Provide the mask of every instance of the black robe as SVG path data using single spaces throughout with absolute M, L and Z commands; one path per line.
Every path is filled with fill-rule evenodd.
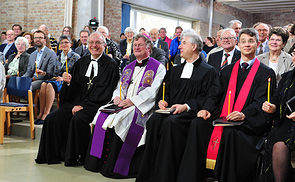
M 255 76 L 247 98 L 242 111 L 246 117 L 245 121 L 241 126 L 225 127 L 223 131 L 215 167 L 214 174 L 219 181 L 222 182 L 252 181 L 255 176 L 255 164 L 260 151 L 255 147 L 262 137 L 264 133 L 270 129 L 270 121 L 268 115 L 261 110 L 263 102 L 267 100 L 267 95 L 268 79 L 270 76 L 272 80 L 271 85 L 271 92 L 272 94 L 275 87 L 275 74 L 273 70 L 261 63 Z M 216 79 L 210 91 L 209 96 L 203 108 L 211 113 L 211 117 L 206 121 L 201 118 L 195 118 L 192 122 L 189 131 L 187 143 L 180 168 L 178 175 L 177 181 L 182 181 L 193 182 L 200 181 L 212 174 L 213 171 L 206 169 L 206 160 L 207 150 L 212 131 L 213 131 L 212 121 L 220 116 L 233 67 L 235 63 L 233 63 L 221 70 L 219 78 Z M 244 72 L 239 67 L 236 89 L 236 100 L 242 86 L 252 66 Z
M 168 182 L 176 181 L 177 173 L 179 168 L 186 143 L 188 129 L 192 120 L 196 115 L 200 108 L 202 108 L 206 98 L 209 89 L 210 89 L 217 74 L 214 68 L 203 61 L 200 58 L 194 62 L 194 67 L 191 78 L 180 78 L 186 62 L 181 65 L 174 67 L 168 72 L 164 80 L 166 82 L 165 101 L 169 104 L 168 108 L 175 104 L 188 104 L 191 109 L 190 111 L 174 115 L 169 115 L 154 113 L 148 121 L 146 127 L 147 131 L 146 142 L 146 147 L 143 158 L 136 181 L 141 182 L 143 181 Z M 156 103 L 156 109 L 158 106 L 158 101 L 162 100 L 163 91 L 162 88 L 159 92 L 159 96 Z
M 85 74 L 91 61 L 91 57 L 89 56 L 83 57 L 74 64 L 72 72 L 72 77 L 70 85 L 64 83 L 60 93 L 60 108 L 52 112 L 46 117 L 42 130 L 41 138 L 36 163 L 42 163 L 55 164 L 65 160 L 65 166 L 76 165 L 80 156 L 80 162 L 84 162 L 90 138 L 90 128 L 89 124 L 93 119 L 99 107 L 107 103 L 110 99 L 119 79 L 119 71 L 117 63 L 104 53 L 98 61 L 98 75 L 92 80 L 93 85 L 88 89 L 89 78 L 85 76 Z M 72 115 L 72 111 L 73 107 L 79 105 L 84 108 Z

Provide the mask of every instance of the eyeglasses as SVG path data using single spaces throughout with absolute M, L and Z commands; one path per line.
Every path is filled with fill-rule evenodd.
M 15 34 L 6 34 L 7 36 L 11 36 Z
M 95 45 L 93 44 L 97 45 L 104 44 L 104 42 L 98 42 L 100 41 L 96 42 L 89 41 L 88 44 L 91 45 Z
M 133 47 L 136 47 L 134 48 L 139 47 L 143 47 L 147 45 L 145 44 L 133 44 Z
M 293 56 L 295 56 L 295 51 L 294 51 L 290 54 Z
M 63 32 L 70 32 L 70 30 L 63 30 Z
M 247 41 L 246 40 L 242 40 L 241 39 L 240 44 L 244 44 L 249 43 L 247 44 L 252 44 L 256 43 L 256 41 L 251 39 Z
M 269 41 L 274 42 L 281 42 L 283 40 L 279 39 L 276 39 L 273 38 L 269 39 Z
M 34 37 L 34 39 L 44 39 L 44 37 Z
M 17 43 L 16 45 L 18 46 L 18 45 L 22 46 L 26 46 L 26 44 L 21 44 Z
M 232 39 L 233 40 L 237 38 L 233 37 L 221 37 L 220 39 L 223 41 L 231 40 Z
M 60 42 L 61 45 L 65 44 L 69 44 L 71 42 Z

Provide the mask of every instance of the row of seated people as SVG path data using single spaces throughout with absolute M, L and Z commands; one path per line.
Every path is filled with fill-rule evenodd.
M 127 132 L 128 134 L 128 130 L 130 131 L 131 128 L 128 128 L 132 126 L 132 123 L 130 123 L 134 119 L 135 115 L 132 120 L 132 118 L 125 118 L 126 116 L 130 114 L 130 111 L 127 111 L 127 108 L 126 111 L 128 113 L 124 113 L 122 110 L 118 115 L 114 114 L 110 115 L 112 116 L 110 120 L 109 117 L 105 116 L 104 115 L 106 121 L 101 122 L 99 123 L 106 125 L 103 127 L 102 125 L 98 128 L 105 128 L 103 129 L 109 128 L 113 128 L 114 126 L 116 134 L 121 133 L 121 135 L 118 135 L 121 139 L 122 140 L 124 141 L 126 137 L 128 137 Z M 126 104 L 126 107 L 132 106 L 133 104 L 136 105 L 142 105 L 142 107 L 146 107 L 146 104 L 149 105 L 146 99 L 152 99 L 148 96 L 143 94 L 144 97 L 148 97 L 144 99 L 141 99 L 143 100 L 145 104 L 142 104 L 141 102 L 137 102 L 138 99 L 141 100 L 140 98 L 134 98 L 133 102 L 131 99 L 131 105 L 130 102 L 126 101 L 126 103 L 122 101 L 122 104 Z M 224 45 L 232 40 L 235 42 L 237 41 L 233 39 L 230 33 L 233 33 L 229 30 L 226 30 L 222 32 L 222 36 L 220 37 L 224 37 L 224 40 L 221 40 L 225 42 Z M 282 43 L 285 44 L 285 39 L 284 35 L 276 32 L 269 35 L 271 42 L 275 41 L 276 42 L 281 42 L 276 40 L 278 39 L 272 40 L 272 37 L 273 35 L 280 36 L 282 37 L 279 37 Z M 185 124 L 184 128 L 187 130 L 189 125 L 191 121 L 195 116 L 184 116 L 185 119 L 181 118 L 181 120 L 190 120 Z M 184 111 L 188 110 L 188 112 L 191 108 L 189 107 L 194 104 L 188 103 L 187 104 L 184 108 L 184 106 L 180 107 L 180 113 L 184 113 Z M 159 170 L 161 171 L 158 175 L 154 175 L 158 177 L 160 176 L 161 177 L 156 179 L 160 179 L 160 181 L 162 181 L 166 178 L 164 178 L 161 180 L 166 170 L 162 171 L 164 168 Z M 142 140 L 144 140 L 145 139 L 145 135 L 141 134 L 144 136 L 139 138 L 140 140 L 138 145 L 141 146 L 146 142 Z M 74 159 L 73 160 L 71 156 L 69 159 L 69 165 L 73 165 L 72 164 L 77 162 L 77 157 L 76 159 L 74 155 Z M 92 86 L 91 85 L 94 77 L 97 77 L 93 75 L 89 77 L 89 79 L 88 86 Z M 43 76 L 44 75 L 45 77 L 47 73 L 41 70 L 39 72 L 37 69 L 37 73 Z M 155 113 L 152 117 L 152 118 L 155 117 L 160 120 L 165 120 L 165 118 L 162 118 L 156 114 Z M 52 85 L 54 83 L 53 85 L 55 85 L 60 82 L 56 82 L 48 81 L 52 83 L 49 84 L 48 83 L 44 83 L 44 85 Z M 176 103 L 185 102 L 183 101 L 187 99 L 183 98 L 179 102 L 176 98 L 175 101 L 171 101 Z M 119 151 L 121 150 L 120 146 L 117 150 L 119 150 L 117 155 L 121 155 L 119 154 L 123 155 L 124 151 L 123 149 L 121 152 Z M 85 159 L 85 155 L 80 155 L 82 163 L 84 163 Z M 120 106 L 120 98 L 119 101 L 115 98 L 113 99 L 115 104 L 119 104 Z M 185 93 L 185 89 L 184 87 L 184 90 L 180 90 L 173 94 L 181 93 Z M 77 110 L 72 109 L 72 114 L 78 111 L 80 111 L 81 108 L 78 107 Z M 64 66 L 63 70 L 60 71 L 59 75 L 66 71 L 66 66 Z M 55 86 L 50 88 L 53 91 L 50 93 L 54 93 L 54 89 L 56 90 L 58 88 Z M 189 92 L 196 91 L 194 94 L 198 94 L 198 93 L 197 89 L 189 88 L 191 89 L 193 89 Z M 185 142 L 181 142 L 181 144 L 175 146 L 177 146 L 181 148 L 185 148 L 185 145 L 184 147 L 180 147 L 181 145 L 187 143 Z M 61 42 L 60 41 L 61 48 L 62 46 L 63 45 L 68 44 L 70 43 Z M 207 92 L 209 89 L 213 83 L 214 82 L 211 82 L 212 84 L 206 83 L 208 84 L 207 87 L 208 87 Z M 181 49 L 183 48 L 181 47 L 185 47 L 185 41 L 181 43 L 184 44 L 178 48 Z M 113 136 L 114 131 L 110 130 L 110 131 L 109 135 Z M 188 78 L 193 75 L 187 75 L 183 77 L 180 78 Z M 164 156 L 163 152 L 158 152 L 157 150 L 156 155 L 158 155 L 163 154 Z M 88 168 L 91 170 L 97 171 L 99 170 L 94 167 L 94 169 L 90 169 L 93 167 Z M 154 127 L 162 128 L 162 126 L 152 126 L 154 132 Z M 174 176 L 170 176 L 170 178 L 175 180 L 177 178 Z M 147 75 L 146 78 L 148 81 L 149 79 L 153 80 L 153 77 L 149 78 Z M 124 83 L 125 82 L 129 84 L 129 83 L 123 80 L 120 80 L 122 81 L 118 83 Z M 185 83 L 181 83 L 181 85 L 178 85 L 179 88 L 179 86 L 183 86 L 185 87 Z M 114 165 L 111 163 L 118 161 L 116 160 L 111 162 L 110 161 L 109 165 Z M 61 81 L 63 77 L 59 77 L 57 81 Z M 132 90 L 134 91 L 130 91 L 132 94 L 136 94 L 136 91 Z M 164 149 L 170 148 L 172 147 L 167 144 L 169 146 L 164 147 Z M 169 161 L 170 160 L 166 161 L 171 168 L 171 166 Z M 191 97 L 196 99 L 197 95 L 195 95 Z M 150 109 L 152 108 L 148 107 L 144 109 L 149 109 L 148 111 L 152 110 Z M 175 88 L 177 90 L 177 85 L 174 85 L 173 88 Z M 64 40 L 65 42 L 69 41 L 70 42 L 70 39 Z M 121 169 L 127 167 L 123 165 L 123 168 L 121 165 Z M 141 47 L 140 44 L 139 44 L 135 49 L 137 49 L 137 47 Z M 140 86 L 140 82 L 139 85 L 134 86 L 136 87 L 136 88 Z M 99 119 L 100 113 L 97 114 L 97 115 Z M 169 122 L 171 125 L 171 119 L 170 117 Z M 172 168 L 176 168 L 175 167 L 175 165 L 172 165 Z M 70 46 L 68 46 L 68 51 L 70 50 Z M 133 113 L 129 116 L 133 116 L 135 114 Z M 176 161 L 181 161 L 181 159 L 177 159 Z M 190 97 L 190 94 L 185 95 L 189 97 Z M 122 121 L 121 122 L 120 118 L 124 118 Z M 69 65 L 69 69 L 71 69 L 70 67 L 73 65 Z M 191 68 L 185 68 L 191 70 L 193 69 Z M 125 97 L 128 97 L 128 94 L 126 95 L 125 93 Z M 170 134 L 166 134 L 169 136 L 171 136 L 171 132 Z M 229 36 L 225 36 L 228 35 L 225 33 L 229 33 Z M 185 55 L 182 55 L 183 58 L 185 58 Z M 138 70 L 134 69 L 134 73 L 135 72 Z M 118 131 L 116 131 L 116 128 L 119 128 Z M 178 132 L 183 133 L 183 131 L 178 131 Z M 169 74 L 168 75 L 169 71 L 166 76 L 167 78 Z M 153 88 L 152 90 L 158 90 L 154 88 Z M 121 124 L 123 123 L 128 123 L 130 124 Z M 120 84 L 117 87 L 119 88 L 121 84 Z M 167 86 L 167 88 L 171 87 L 172 86 Z M 196 46 L 199 47 L 201 47 L 201 45 Z M 202 50 L 198 50 L 199 53 Z M 143 65 L 146 65 L 146 63 L 143 63 Z M 127 79 L 128 77 L 128 73 L 126 77 Z M 140 122 L 146 122 L 144 120 Z M 70 147 L 74 147 L 75 149 L 75 145 Z M 178 166 L 181 164 L 177 164 L 176 166 Z M 113 174 L 111 172 L 111 178 Z M 140 174 L 138 178 L 139 180 L 140 178 Z M 235 63 L 233 62 L 238 61 L 236 60 L 232 62 Z M 95 71 L 97 68 L 95 69 L 95 65 L 94 68 Z M 190 71 L 185 70 L 185 71 L 190 72 Z M 215 75 L 211 73 L 210 75 Z M 141 109 L 137 108 L 141 111 L 142 113 Z M 174 111 L 177 113 L 179 113 L 179 110 L 178 112 Z M 158 124 L 162 122 L 157 122 Z M 277 75 L 280 75 L 279 72 Z M 61 84 L 58 85 L 61 87 Z M 125 92 L 129 93 L 128 92 L 128 91 L 125 91 Z M 197 106 L 192 106 L 195 107 L 199 107 Z M 50 109 L 49 110 L 47 114 L 49 113 Z M 173 154 L 172 157 L 175 157 Z M 91 161 L 93 161 L 91 158 L 90 156 Z M 134 54 L 136 58 L 136 54 Z M 65 61 L 64 57 L 63 60 L 64 61 Z M 188 62 L 186 58 L 187 64 Z M 101 66 L 99 63 L 99 67 Z M 92 77 L 92 79 L 90 79 L 90 77 Z M 140 81 L 142 80 L 138 80 L 138 82 Z M 123 88 L 123 94 L 124 92 L 124 90 Z M 197 103 L 201 105 L 203 104 Z M 42 117 L 43 116 L 38 115 L 41 117 Z M 116 146 L 119 144 L 115 144 Z M 106 151 L 102 151 L 100 152 L 104 152 Z M 161 162 L 163 161 L 159 161 L 157 162 Z M 128 172 L 127 175 L 124 176 L 128 176 Z M 120 178 L 121 178 L 120 174 L 119 177 Z M 61 58 L 58 59 L 62 60 Z M 213 80 L 215 80 L 214 79 L 210 78 Z M 169 95 L 168 98 L 166 99 L 169 99 Z M 191 110 L 195 111 L 194 109 Z M 158 131 L 159 129 L 155 130 Z M 110 136 L 105 135 L 108 137 Z M 120 166 L 119 169 L 117 170 L 120 170 Z M 154 172 L 153 170 L 152 175 Z M 124 73 L 125 72 L 121 73 L 124 74 Z M 169 81 L 166 82 L 169 83 Z M 205 100 L 201 101 L 204 102 L 204 101 Z M 45 119 L 44 117 L 43 121 Z M 96 123 L 96 121 L 93 122 Z M 149 122 L 152 123 L 152 121 Z M 177 120 L 176 123 L 178 123 Z M 189 124 L 188 125 L 188 126 L 185 125 Z M 146 139 L 147 141 L 148 139 L 148 138 Z M 165 141 L 167 139 L 166 137 Z M 107 161 L 106 158 L 105 161 Z M 108 176 L 108 174 L 105 175 Z M 65 64 L 60 64 L 63 65 Z M 90 72 L 92 71 L 87 71 Z M 199 82 L 198 85 L 199 87 Z M 165 103 L 164 106 L 166 105 Z M 142 114 L 137 114 L 140 115 Z M 42 120 L 41 118 L 39 119 Z M 123 125 L 125 126 L 120 126 Z M 107 132 L 108 134 L 108 129 Z M 154 134 L 157 135 L 159 134 Z M 139 160 L 134 160 L 137 161 Z M 130 160 L 129 163 L 131 162 Z M 87 169 L 86 165 L 85 166 Z M 148 165 L 143 165 L 146 166 Z M 123 173 L 118 173 L 121 174 Z M 159 180 L 154 180 L 157 181 Z M 195 45 L 197 45 L 196 43 Z M 133 48 L 134 50 L 134 46 Z M 226 49 L 225 47 L 224 49 Z M 104 48 L 103 50 L 105 50 Z M 184 67 L 183 69 L 185 69 Z M 207 72 L 206 74 L 208 74 Z M 182 74 L 181 76 L 183 76 Z M 212 77 L 214 78 L 214 76 Z M 278 80 L 278 76 L 277 77 Z M 274 78 L 273 80 L 275 80 Z M 175 82 L 174 84 L 176 84 Z M 178 84 L 180 84 L 179 82 Z M 208 86 L 209 84 L 209 88 Z M 144 87 L 143 85 L 142 87 Z M 175 98 L 174 96 L 173 98 Z M 135 104 L 136 102 L 137 104 Z M 151 105 L 153 105 L 152 103 Z M 190 113 L 189 111 L 188 113 Z M 197 113 L 196 111 L 195 113 Z M 94 120 L 96 120 L 95 118 Z M 114 123 L 115 121 L 115 125 Z M 177 129 L 179 130 L 179 128 Z M 112 134 L 110 134 L 111 132 Z M 114 136 L 113 138 L 115 138 Z M 172 143 L 174 143 L 173 141 Z M 120 154 L 118 153 L 120 152 Z M 139 151 L 138 153 L 140 153 Z M 96 156 L 95 154 L 94 156 Z M 181 154 L 180 156 L 182 156 Z M 149 159 L 148 161 L 150 161 Z M 117 166 L 117 164 L 115 165 Z M 106 168 L 108 168 L 107 166 Z M 116 171 L 115 173 L 117 173 Z M 167 174 L 169 174 L 168 172 Z M 221 181 L 223 181 L 222 179 Z M 40 41 L 40 38 L 39 39 Z M 65 57 L 65 54 L 64 55 Z M 288 68 L 289 70 L 289 67 Z M 125 70 L 126 72 L 126 69 Z M 172 70 L 171 71 L 172 73 Z M 208 75 L 207 76 L 208 78 Z M 133 80 L 132 81 L 133 83 Z M 135 83 L 135 80 L 134 81 Z M 161 81 L 160 82 L 161 84 Z M 118 90 L 117 91 L 118 93 Z M 115 92 L 114 93 L 115 95 Z M 121 93 L 120 94 L 121 96 Z M 155 93 L 154 94 L 155 96 Z M 129 96 L 130 98 L 130 95 Z M 51 104 L 52 106 L 52 103 Z M 163 110 L 163 107 L 162 108 Z M 124 120 L 126 121 L 123 121 Z M 144 124 L 143 125 L 144 127 Z M 127 128 L 126 127 L 127 125 Z M 145 130 L 144 132 L 145 133 Z M 41 143 L 40 144 L 41 146 Z M 121 145 L 122 147 L 122 144 Z M 122 154 L 121 153 L 122 151 Z M 255 157 L 254 158 L 255 160 Z M 119 163 L 118 165 L 119 166 Z
M 276 117 L 279 112 L 274 112 L 276 107 L 268 102 L 264 104 L 273 94 L 276 87 L 276 75 L 273 69 L 261 63 L 256 56 L 256 50 L 259 45 L 258 32 L 252 28 L 240 30 L 239 39 L 240 59 L 227 65 L 218 72 L 203 59 L 199 56 L 202 49 L 202 39 L 192 30 L 183 31 L 181 35 L 180 54 L 186 62 L 172 68 L 166 73 L 165 67 L 156 60 L 151 57 L 152 42 L 147 35 L 139 34 L 134 38 L 133 47 L 133 52 L 136 59 L 125 67 L 120 78 L 118 64 L 104 53 L 106 42 L 103 34 L 97 32 L 90 35 L 88 42 L 89 56 L 82 57 L 73 66 L 71 72 L 64 72 L 62 78 L 64 82 L 60 92 L 60 108 L 50 113 L 45 119 L 37 157 L 35 161 L 39 163 L 56 164 L 64 161 L 65 166 L 83 165 L 88 170 L 98 172 L 105 176 L 113 178 L 123 178 L 136 177 L 136 181 L 201 181 L 209 176 L 214 176 L 220 181 L 255 181 L 256 175 L 255 167 L 260 150 L 255 147 L 270 129 L 271 123 L 271 115 L 266 112 L 273 113 Z M 294 71 L 290 71 L 287 81 L 283 75 L 278 90 L 272 99 L 274 104 L 282 103 L 286 109 L 285 101 L 293 96 L 290 90 L 282 102 L 281 90 L 292 87 Z M 222 117 L 234 121 L 242 121 L 242 125 L 231 127 L 212 126 L 212 121 Z M 282 119 L 278 116 L 275 123 L 287 120 L 291 123 L 295 118 L 293 114 L 285 109 L 280 115 L 292 114 Z M 121 111 L 112 113 L 107 112 L 104 106 L 117 105 Z M 168 107 L 173 109 L 172 114 L 166 115 L 152 112 L 158 108 L 165 111 Z M 283 135 L 271 130 L 281 137 L 276 141 L 283 142 L 289 137 L 294 140 L 292 133 Z M 284 157 L 287 159 L 292 149 L 283 143 Z M 277 170 L 279 176 L 285 172 L 285 177 L 290 177 L 288 170 Z M 222 37 L 225 42 L 234 40 L 231 35 Z M 89 126 L 90 122 L 95 125 L 92 135 Z M 290 160 L 284 160 L 284 167 L 288 168 Z M 270 148 L 275 143 L 270 143 Z M 163 82 L 167 83 L 162 87 Z

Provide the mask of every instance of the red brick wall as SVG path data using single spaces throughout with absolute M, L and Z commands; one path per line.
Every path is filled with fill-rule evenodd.
M 283 13 L 273 13 L 257 14 L 253 14 L 253 22 L 255 23 L 261 21 L 259 22 L 263 22 L 272 25 L 273 27 L 277 26 L 281 26 L 282 27 L 288 24 L 293 23 L 294 25 L 295 21 L 295 12 L 285 12 Z
M 121 32 L 121 24 L 122 10 L 121 5 L 122 7 L 122 1 L 118 0 L 105 0 L 104 3 L 104 23 L 103 23 L 110 31 L 111 35 L 111 39 L 112 39 L 117 42 L 119 42 L 120 38 L 119 36 Z
M 5 31 L 11 28 L 13 24 L 18 24 L 22 25 L 24 31 L 30 31 L 37 28 L 42 24 L 44 24 L 48 26 L 50 34 L 51 34 L 56 38 L 60 36 L 62 28 L 63 28 L 64 20 L 65 0 L 48 0 L 44 1 L 34 0 L 15 0 L 13 1 L 1 1 L 1 5 L 0 12 L 1 13 L 0 28 L 1 31 Z

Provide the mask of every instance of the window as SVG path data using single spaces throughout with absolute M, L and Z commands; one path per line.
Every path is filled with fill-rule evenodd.
M 187 29 L 192 28 L 192 21 L 185 20 L 183 19 L 179 19 L 172 17 L 161 15 L 155 13 L 147 12 L 135 8 L 131 8 L 130 17 L 130 27 L 134 28 L 134 30 L 138 33 L 140 28 L 145 28 L 146 31 L 150 31 L 153 27 L 159 29 L 163 27 L 167 29 L 167 35 L 169 38 L 173 38 L 173 35 L 175 31 L 175 27 L 180 26 L 184 29 Z

